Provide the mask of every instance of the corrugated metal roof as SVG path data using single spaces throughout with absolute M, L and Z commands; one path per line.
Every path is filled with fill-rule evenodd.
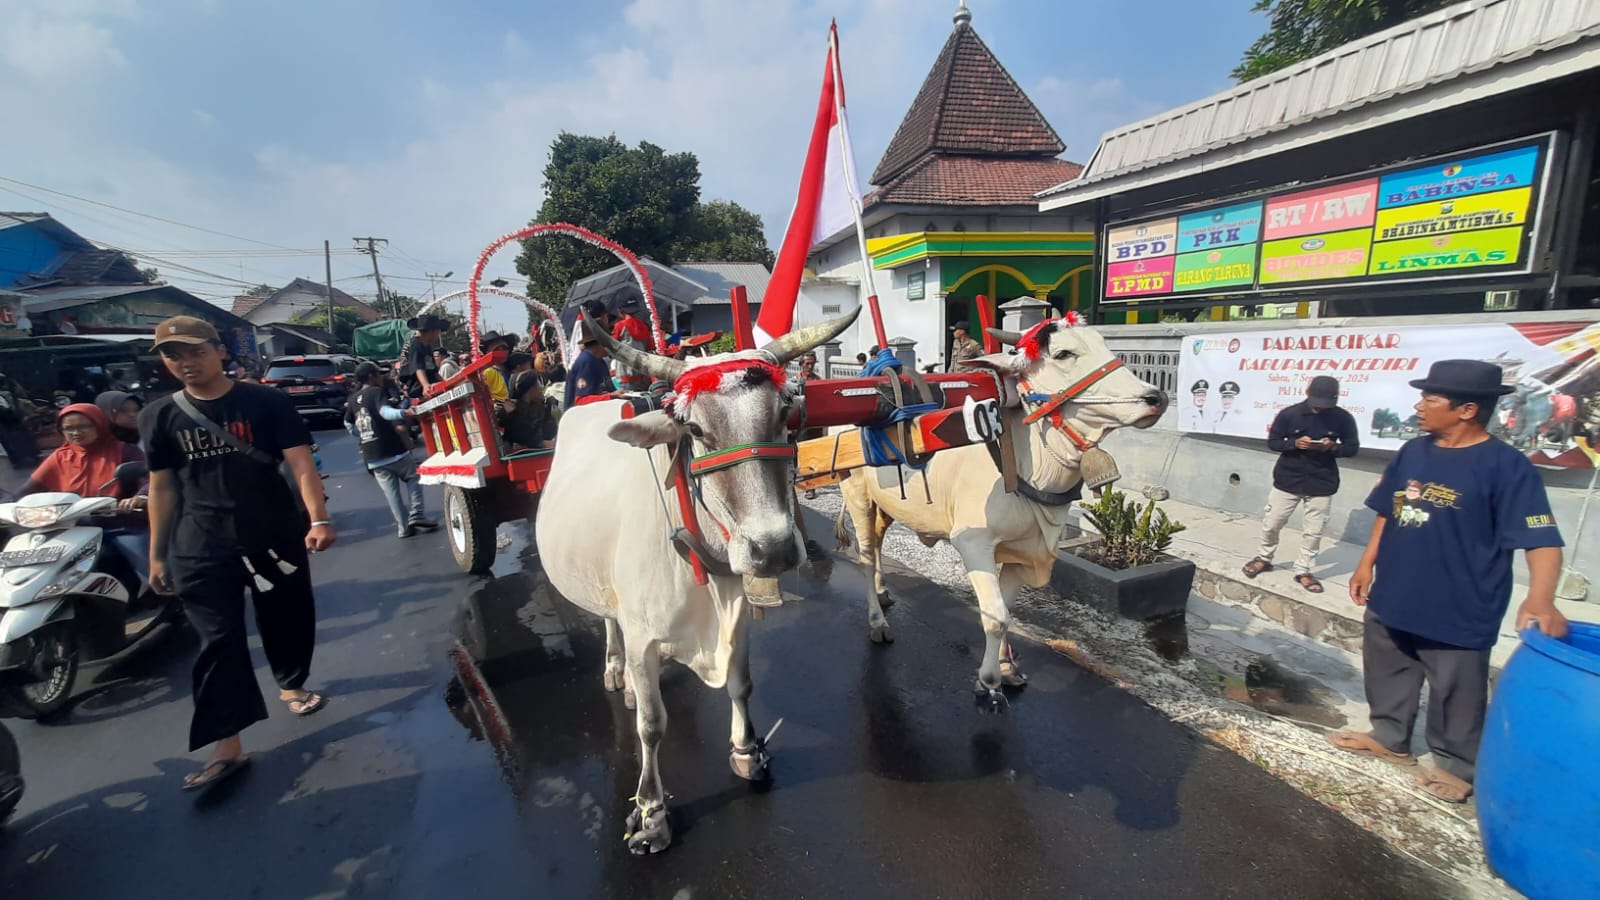
M 694 301 L 697 305 L 730 303 L 730 289 L 736 285 L 743 285 L 747 290 L 747 301 L 753 305 L 759 305 L 762 301 L 770 279 L 770 273 L 762 263 L 740 262 L 689 262 L 673 266 L 674 270 L 705 287 L 704 295 Z
M 1080 202 L 1076 194 L 1094 185 L 1288 129 L 1576 43 L 1600 41 L 1600 0 L 1468 0 L 1336 48 L 1319 56 L 1204 99 L 1119 128 L 1104 136 L 1081 177 L 1041 193 L 1048 206 Z M 1526 85 L 1508 82 L 1503 92 Z M 1544 73 L 1546 79 L 1563 73 Z

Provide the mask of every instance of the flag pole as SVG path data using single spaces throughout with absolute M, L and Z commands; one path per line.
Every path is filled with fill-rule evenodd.
M 833 97 L 836 115 L 839 122 L 839 135 L 843 172 L 853 214 L 866 287 L 868 294 L 868 303 L 878 347 L 882 350 L 888 350 L 888 342 L 876 291 L 871 260 L 868 254 L 861 201 L 862 195 L 857 186 L 852 148 L 849 138 L 836 21 L 830 24 L 830 57 L 833 67 Z

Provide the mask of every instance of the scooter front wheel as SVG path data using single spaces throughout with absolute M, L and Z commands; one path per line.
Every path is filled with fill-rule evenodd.
M 30 719 L 44 718 L 60 710 L 70 698 L 79 662 L 77 642 L 72 622 L 66 621 L 47 626 L 32 637 L 35 663 L 32 667 L 39 680 L 8 684 L 0 688 L 0 709 L 7 715 Z

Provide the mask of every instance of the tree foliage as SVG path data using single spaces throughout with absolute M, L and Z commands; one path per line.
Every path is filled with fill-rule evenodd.
M 613 136 L 599 137 L 563 133 L 554 140 L 544 172 L 546 197 L 534 222 L 565 222 L 585 227 L 618 242 L 636 254 L 667 264 L 690 259 L 771 263 L 772 255 L 766 244 L 760 216 L 729 201 L 700 202 L 698 159 L 690 152 L 669 153 L 648 141 L 631 148 Z M 573 281 L 616 264 L 611 254 L 563 237 L 539 237 L 526 240 L 516 263 L 518 272 L 530 279 L 529 295 L 559 307 Z
M 1240 64 L 1230 75 L 1242 83 L 1316 56 L 1341 45 L 1452 4 L 1458 0 L 1256 0 L 1253 10 L 1268 15 L 1269 30 L 1247 49 Z
M 324 307 L 303 313 L 293 320 L 297 323 L 321 329 L 330 333 L 338 344 L 348 347 L 353 345 L 355 329 L 365 323 L 356 310 L 348 307 L 334 306 L 333 311 L 333 324 L 331 328 L 328 323 L 328 309 Z

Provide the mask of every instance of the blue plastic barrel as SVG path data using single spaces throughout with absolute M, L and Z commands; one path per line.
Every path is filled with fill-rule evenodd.
M 1479 821 L 1489 864 L 1501 877 L 1533 900 L 1600 897 L 1600 625 L 1573 623 L 1568 637 L 1560 641 L 1530 629 L 1500 675 L 1490 704 L 1477 768 L 1476 787 Z

